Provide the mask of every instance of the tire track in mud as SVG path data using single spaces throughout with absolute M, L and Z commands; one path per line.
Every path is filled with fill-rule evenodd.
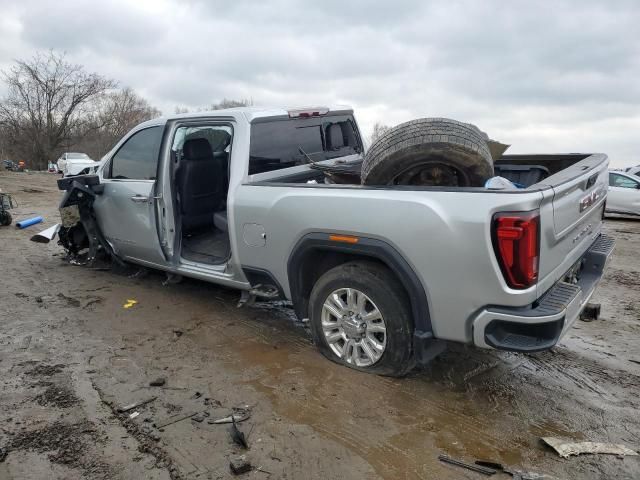
M 526 357 L 535 375 L 545 375 L 560 383 L 569 382 L 580 389 L 587 390 L 611 401 L 618 401 L 617 391 L 622 389 L 635 388 L 640 388 L 640 376 L 627 371 L 606 367 L 587 358 L 578 356 L 570 350 L 557 349 Z

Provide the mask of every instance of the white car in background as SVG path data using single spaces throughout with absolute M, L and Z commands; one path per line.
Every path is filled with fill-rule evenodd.
M 58 173 L 61 173 L 66 176 L 67 175 L 66 170 L 71 164 L 83 164 L 87 165 L 97 163 L 86 154 L 84 153 L 68 152 L 63 153 L 57 161 L 57 167 Z
M 636 166 L 626 168 L 624 171 L 626 173 L 630 175 L 634 175 L 640 177 L 640 165 L 636 165 Z
M 640 177 L 626 172 L 616 171 L 609 171 L 609 186 L 606 204 L 606 213 L 633 215 L 640 216 Z

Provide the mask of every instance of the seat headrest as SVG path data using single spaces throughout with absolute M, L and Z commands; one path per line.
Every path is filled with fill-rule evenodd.
M 231 142 L 231 134 L 224 132 L 226 133 L 225 137 L 221 140 L 220 144 L 217 146 L 217 150 L 220 151 L 225 150 L 227 147 Z
M 185 159 L 190 160 L 208 158 L 212 158 L 212 151 L 211 146 L 208 140 L 201 138 L 191 139 L 184 142 L 183 149 L 183 154 Z
M 338 123 L 334 123 L 327 127 L 327 137 L 329 141 L 329 150 L 337 150 L 341 148 L 345 145 L 344 138 L 341 127 Z

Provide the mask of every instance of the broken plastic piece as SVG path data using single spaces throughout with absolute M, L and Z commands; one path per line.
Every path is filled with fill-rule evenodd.
M 55 224 L 55 225 L 44 230 L 33 236 L 32 236 L 30 240 L 39 243 L 49 243 L 56 235 L 62 224 Z
M 132 307 L 133 306 L 138 303 L 138 301 L 134 299 L 127 299 L 125 304 L 123 304 L 123 308 L 127 309 Z
M 229 416 L 214 420 L 211 420 L 207 423 L 212 424 L 218 424 L 237 423 L 242 422 L 250 418 L 251 414 L 247 411 L 242 411 Z
M 232 439 L 234 443 L 248 450 L 248 444 L 244 432 L 240 431 L 236 426 L 235 422 L 232 418 L 232 424 L 229 428 L 229 432 Z
M 561 457 L 566 458 L 572 455 L 589 454 L 601 454 L 624 455 L 636 456 L 638 453 L 621 444 L 590 442 L 574 442 L 554 437 L 542 437 L 541 440 L 555 450 Z

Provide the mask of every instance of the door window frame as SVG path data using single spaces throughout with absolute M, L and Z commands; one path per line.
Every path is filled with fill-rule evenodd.
M 136 182 L 155 183 L 158 178 L 162 161 L 162 154 L 164 145 L 166 140 L 167 132 L 166 124 L 158 124 L 156 125 L 149 125 L 131 132 L 117 145 L 117 149 L 112 153 L 107 161 L 103 170 L 103 179 L 116 182 Z M 118 153 L 128 142 L 132 138 L 139 133 L 150 128 L 158 128 L 162 129 L 157 161 L 156 166 L 156 179 L 112 178 L 112 172 L 113 162 L 114 158 Z M 104 172 L 108 173 L 107 177 L 104 176 Z

